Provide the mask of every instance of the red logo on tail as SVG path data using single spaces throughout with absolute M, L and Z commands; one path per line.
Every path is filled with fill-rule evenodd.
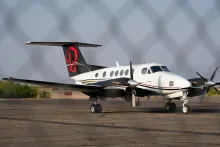
M 78 59 L 78 53 L 77 49 L 73 46 L 72 46 L 68 48 L 65 55 L 66 62 L 68 66 L 68 71 L 71 72 L 76 72 L 76 63 Z

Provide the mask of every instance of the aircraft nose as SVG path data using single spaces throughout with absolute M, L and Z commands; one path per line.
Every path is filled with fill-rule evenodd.
M 192 86 L 191 82 L 190 82 L 186 79 L 182 79 L 181 82 L 182 80 L 181 84 L 182 82 L 181 86 L 182 84 L 182 88 L 187 88 Z
M 186 79 L 183 77 L 176 74 L 170 73 L 163 73 L 165 76 L 164 75 L 165 79 L 168 79 L 169 86 L 171 86 L 171 81 L 173 81 L 173 86 L 176 87 L 184 89 L 184 88 L 188 88 L 192 86 L 191 82 Z

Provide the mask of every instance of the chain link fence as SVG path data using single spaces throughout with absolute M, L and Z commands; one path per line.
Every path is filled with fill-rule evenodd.
M 48 1 L 42 0 L 16 0 L 12 1 L 6 0 L 0 0 L 0 77 L 6 77 L 10 76 L 28 79 L 36 79 L 52 81 L 69 81 L 62 50 L 56 47 L 24 46 L 24 42 L 29 41 L 76 41 L 101 44 L 104 46 L 96 49 L 81 49 L 86 60 L 91 64 L 115 66 L 115 61 L 119 61 L 119 64 L 128 64 L 131 59 L 135 65 L 148 62 L 157 62 L 165 64 L 174 72 L 189 78 L 198 76 L 195 73 L 196 70 L 205 76 L 209 78 L 216 67 L 220 62 L 220 28 L 220 1 L 216 0 L 193 1 L 181 0 L 170 1 L 148 0 L 119 0 L 115 1 L 111 0 L 67 0 L 63 1 L 59 0 Z M 215 80 L 220 78 L 217 72 Z M 186 124 L 185 120 L 181 120 L 181 123 Z
M 92 64 L 115 66 L 115 60 L 124 65 L 128 64 L 130 59 L 136 64 L 151 62 L 157 62 L 165 64 L 173 71 L 186 77 L 197 77 L 195 70 L 199 71 L 206 76 L 210 76 L 215 67 L 219 65 L 219 41 L 219 31 L 218 27 L 220 23 L 219 14 L 219 2 L 213 0 L 200 2 L 194 1 L 179 1 L 181 0 L 163 2 L 155 1 L 147 1 L 141 0 L 137 1 L 131 0 L 127 1 L 121 0 L 117 2 L 94 0 L 56 1 L 31 0 L 11 1 L 1 0 L 0 11 L 0 34 L 1 57 L 0 76 L 15 76 L 25 78 L 38 78 L 46 80 L 68 79 L 67 73 L 61 49 L 58 49 L 35 46 L 24 46 L 24 42 L 29 41 L 76 41 L 96 43 L 104 45 L 99 49 L 81 49 L 87 61 Z M 216 78 L 220 78 L 217 74 Z

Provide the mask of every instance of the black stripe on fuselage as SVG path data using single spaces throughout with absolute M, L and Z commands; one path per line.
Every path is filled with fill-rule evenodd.
M 110 79 L 87 79 L 85 80 L 80 80 L 80 82 L 95 81 L 93 82 L 101 81 L 112 80 Z
M 106 86 L 102 85 L 104 83 L 109 83 L 113 81 L 113 82 L 118 80 L 119 79 L 124 80 L 120 78 L 116 79 L 93 79 L 81 80 L 80 83 L 81 81 L 85 83 L 85 85 L 95 84 L 97 85 L 104 86 L 103 88 L 111 87 L 113 86 L 118 87 L 122 86 L 120 87 L 123 87 L 126 85 L 116 84 L 107 84 Z M 151 85 L 146 85 L 142 83 L 138 86 L 140 86 L 152 89 L 163 90 L 177 90 L 186 89 L 190 89 L 190 87 L 182 88 L 174 88 L 170 87 L 170 88 L 159 87 Z M 125 78 L 123 79 L 127 81 L 128 79 L 129 78 Z M 92 82 L 90 81 L 94 80 L 94 82 Z M 87 82 L 88 80 L 88 84 Z
M 159 88 L 151 87 L 140 85 L 140 86 L 151 89 L 160 90 L 170 90 L 168 91 L 175 90 L 188 89 L 190 89 L 190 87 L 186 88 L 180 88 L 182 89 L 176 88 L 171 89 L 173 88 Z M 121 87 L 122 88 L 126 86 L 123 85 L 114 85 L 105 87 L 102 88 L 115 87 Z M 147 89 L 142 89 L 145 90 L 149 90 Z
M 127 85 L 116 84 L 112 84 L 102 85 L 104 83 L 110 83 L 110 80 L 112 81 L 111 82 L 115 80 L 117 81 L 117 79 L 112 79 L 106 81 L 104 79 L 100 79 L 103 81 L 93 82 L 94 83 L 88 82 L 88 85 L 93 84 L 97 85 L 104 86 L 103 88 L 112 87 L 123 87 Z M 188 89 L 191 87 L 185 88 L 168 88 L 153 86 L 140 84 L 139 86 L 141 86 L 147 88 L 161 90 L 177 90 L 184 89 Z M 90 79 L 86 80 L 83 80 L 84 82 L 93 80 L 97 80 L 95 79 Z M 100 80 L 99 78 L 98 80 Z
M 190 87 L 182 88 L 169 88 L 157 87 L 153 87 L 145 85 L 138 85 L 140 86 L 152 89 L 163 90 L 177 90 L 186 89 L 190 89 Z

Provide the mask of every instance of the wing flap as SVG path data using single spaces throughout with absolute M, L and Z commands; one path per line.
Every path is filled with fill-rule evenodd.
M 52 87 L 57 88 L 68 90 L 71 90 L 83 92 L 97 92 L 103 89 L 102 88 L 102 87 L 98 85 L 86 85 L 72 84 L 60 83 L 44 81 L 29 80 L 25 79 L 9 78 L 3 78 L 3 80 L 18 82 L 19 83 L 30 84 L 38 86 Z

